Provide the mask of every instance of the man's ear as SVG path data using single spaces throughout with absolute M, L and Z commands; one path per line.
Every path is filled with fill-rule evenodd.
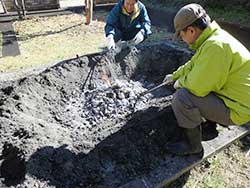
M 191 25 L 190 31 L 191 29 L 191 34 L 194 38 L 195 40 L 199 37 L 202 32 L 202 30 L 201 30 L 197 27 L 192 27 Z
M 195 32 L 195 28 L 191 26 L 189 26 L 188 29 L 190 30 L 191 34 L 194 34 Z
M 189 26 L 189 29 L 192 36 L 196 38 L 198 37 L 200 33 L 198 28 L 197 27 Z

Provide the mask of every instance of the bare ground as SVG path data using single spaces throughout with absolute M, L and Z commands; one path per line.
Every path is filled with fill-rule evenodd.
M 13 23 L 15 30 L 21 54 L 22 55 L 11 57 L 4 57 L 0 58 L 0 71 L 3 72 L 17 70 L 29 67 L 34 67 L 51 64 L 63 60 L 76 57 L 76 55 L 83 56 L 81 55 L 104 51 L 106 44 L 105 36 L 104 32 L 105 20 L 107 13 L 106 11 L 99 11 L 94 14 L 94 21 L 89 25 L 85 25 L 85 18 L 83 14 L 79 14 L 73 13 L 69 15 L 63 15 L 48 17 L 32 17 L 26 20 L 21 21 L 17 21 Z M 150 37 L 148 41 L 155 41 L 162 37 L 167 38 L 166 28 L 153 27 L 153 31 L 156 31 L 157 35 Z

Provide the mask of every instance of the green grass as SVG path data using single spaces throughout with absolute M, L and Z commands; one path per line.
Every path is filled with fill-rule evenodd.
M 234 7 L 227 7 L 224 9 L 213 8 L 209 8 L 207 11 L 212 18 L 217 19 L 223 20 L 225 21 L 238 23 L 250 26 L 250 15 L 249 10 L 243 9 L 242 7 L 236 6 Z
M 205 177 L 203 181 L 204 183 L 204 188 L 223 188 L 225 187 L 223 179 L 223 177 L 215 176 L 209 176 Z
M 186 185 L 188 186 L 186 187 L 195 187 L 200 186 L 204 188 L 224 188 L 225 186 L 224 180 L 223 179 L 223 175 L 219 174 L 218 172 L 222 166 L 221 167 L 220 159 L 217 157 L 215 156 L 208 159 L 206 160 L 208 161 L 202 162 L 209 164 L 209 169 L 205 169 L 202 173 L 203 175 L 199 177 L 193 177 L 190 179 L 188 181 Z
M 173 11 L 177 11 L 178 9 L 179 8 L 175 7 L 174 1 L 172 1 L 165 3 L 161 3 L 150 0 L 143 0 L 142 2 L 147 6 L 145 7 L 149 7 L 154 8 L 158 10 L 162 10 Z
M 144 42 L 152 42 L 161 40 L 168 39 L 172 37 L 172 33 L 171 35 L 167 30 L 167 28 L 162 28 L 154 26 L 153 25 L 151 29 L 152 31 L 152 35 L 150 35 L 148 39 Z
M 206 6 L 206 9 L 207 13 L 212 17 L 210 18 L 222 20 L 230 22 L 234 22 L 250 26 L 250 10 L 244 7 L 237 5 L 232 6 L 230 5 L 226 5 L 226 4 L 222 6 L 224 7 L 215 8 Z M 177 11 L 183 6 L 189 3 L 193 3 L 194 2 L 203 4 L 205 2 L 201 0 L 192 1 L 190 0 L 169 0 L 161 1 L 161 3 L 155 0 L 150 0 L 152 1 L 147 0 L 143 0 L 146 6 L 151 7 L 157 8 L 158 9 L 162 9 L 168 11 Z M 222 3 L 217 3 L 220 4 Z
M 224 188 L 225 186 L 224 180 L 223 179 L 223 175 L 218 173 L 218 172 L 222 167 L 220 161 L 221 160 L 217 157 L 211 157 L 213 158 L 209 158 L 208 161 L 210 164 L 209 171 L 205 177 L 204 175 L 202 180 L 203 186 L 205 188 Z

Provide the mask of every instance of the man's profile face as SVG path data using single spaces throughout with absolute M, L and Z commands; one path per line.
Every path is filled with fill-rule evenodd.
M 193 44 L 199 36 L 201 32 L 200 30 L 194 27 L 190 26 L 188 27 L 186 28 L 188 29 L 180 31 L 180 34 L 179 35 L 182 40 L 189 45 Z
M 124 7 L 128 13 L 132 13 L 134 10 L 135 4 L 138 2 L 135 0 L 125 0 L 124 3 Z
M 187 30 L 183 31 L 182 32 L 181 30 L 179 35 L 182 40 L 189 45 L 193 42 L 192 39 L 191 33 L 188 27 Z

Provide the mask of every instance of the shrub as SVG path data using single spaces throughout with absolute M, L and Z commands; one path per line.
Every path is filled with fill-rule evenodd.
M 238 6 L 238 5 L 243 7 L 246 8 L 250 9 L 250 1 L 248 0 L 230 0 L 232 1 L 224 0 L 159 0 L 158 2 L 166 4 L 176 5 L 174 6 L 180 7 L 193 2 L 197 3 L 203 6 L 203 7 L 218 8 L 223 9 L 227 7 Z

